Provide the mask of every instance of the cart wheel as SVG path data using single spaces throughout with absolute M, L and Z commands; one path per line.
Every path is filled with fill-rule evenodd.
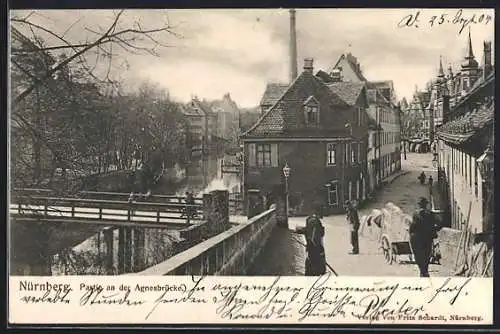
M 392 264 L 394 260 L 394 257 L 392 248 L 387 236 L 383 235 L 381 239 L 381 246 L 385 261 L 389 264 Z

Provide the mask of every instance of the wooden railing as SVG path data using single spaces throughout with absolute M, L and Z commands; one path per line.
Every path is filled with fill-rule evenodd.
M 74 199 L 81 200 L 101 200 L 107 202 L 127 202 L 124 204 L 128 205 L 129 193 L 105 192 L 85 191 L 76 192 Z M 186 208 L 186 197 L 173 195 L 153 195 L 145 197 L 137 193 L 135 200 L 137 204 L 144 204 L 151 203 L 164 204 L 173 208 L 179 208 L 173 204 L 181 204 L 182 208 Z M 11 190 L 11 202 L 27 201 L 31 201 L 31 198 L 40 196 L 53 197 L 55 193 L 52 189 L 46 189 L 19 188 Z M 231 193 L 229 197 L 229 209 L 232 214 L 241 214 L 243 211 L 242 198 L 241 194 Z M 195 206 L 199 206 L 201 211 L 203 200 L 203 197 L 194 197 Z M 65 199 L 70 200 L 74 197 L 64 198 Z M 174 212 L 180 212 L 178 210 Z
M 11 199 L 10 209 L 10 213 L 26 216 L 37 216 L 79 218 L 86 218 L 104 220 L 116 220 L 133 222 L 135 221 L 163 223 L 167 223 L 173 220 L 186 220 L 183 214 L 188 207 L 197 215 L 190 220 L 202 220 L 202 205 L 198 204 L 193 205 L 169 203 L 162 203 L 140 202 L 130 203 L 126 201 L 117 201 L 90 199 L 74 198 L 63 198 L 36 196 L 22 197 L 16 196 Z

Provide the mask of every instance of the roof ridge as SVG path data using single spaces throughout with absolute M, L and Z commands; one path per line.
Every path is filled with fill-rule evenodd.
M 283 97 L 287 94 L 290 89 L 298 80 L 300 78 L 303 76 L 304 72 L 303 72 L 297 76 L 288 86 L 287 88 L 276 101 L 257 121 L 254 125 L 241 135 L 241 137 L 248 135 L 250 132 L 254 130 L 257 126 L 261 124 L 262 120 L 266 117 L 275 106 L 282 101 Z
M 324 82 L 319 78 L 314 75 L 313 74 L 314 79 L 325 87 L 329 93 L 330 94 L 331 94 L 336 98 L 337 98 L 341 101 L 347 106 L 349 106 L 349 103 L 348 103 L 343 99 L 336 93 L 331 91 L 331 90 L 325 82 Z

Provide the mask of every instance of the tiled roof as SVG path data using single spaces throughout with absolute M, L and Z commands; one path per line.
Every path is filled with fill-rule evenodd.
M 202 109 L 205 114 L 205 115 L 209 115 L 213 113 L 209 102 L 204 100 L 200 100 L 196 98 L 195 97 L 194 101 L 199 107 L 200 108 Z
M 184 115 L 191 116 L 205 116 L 205 115 L 202 109 L 190 102 L 191 103 L 189 103 L 185 105 L 181 105 L 181 110 Z
M 494 120 L 494 101 L 489 102 L 491 103 L 481 105 L 477 107 L 470 112 L 449 122 L 446 123 L 439 127 L 437 133 L 440 138 L 448 142 L 459 145 L 469 141 L 488 126 L 493 124 Z
M 331 90 L 333 92 L 338 95 L 341 99 L 351 106 L 354 106 L 356 103 L 365 86 L 364 82 L 338 82 L 334 83 L 329 83 L 328 86 Z
M 274 105 L 287 89 L 289 85 L 288 84 L 278 83 L 268 83 L 266 87 L 266 89 L 261 100 L 260 105 Z
M 381 81 L 370 81 L 369 84 L 376 88 L 388 88 L 393 89 L 393 81 L 391 80 L 385 80 Z
M 336 112 L 340 109 L 348 109 L 348 104 L 326 86 L 320 79 L 309 73 L 302 72 L 294 81 L 274 105 L 264 113 L 254 126 L 241 136 L 245 138 L 252 137 L 277 137 L 281 136 L 296 137 L 315 137 L 326 136 L 330 137 L 334 135 L 341 134 L 345 135 L 344 124 L 341 119 L 342 117 L 340 113 L 334 116 L 330 113 Z M 319 128 L 304 128 L 303 123 L 303 104 L 312 94 L 320 104 L 320 117 L 322 121 Z M 327 122 L 333 117 L 337 118 L 339 122 Z M 335 128 L 330 128 L 325 124 L 332 124 L 335 123 Z
M 213 112 L 217 112 L 218 108 L 219 109 L 223 112 L 235 114 L 237 114 L 239 109 L 236 103 L 230 98 L 226 95 L 223 99 L 219 100 L 215 100 L 210 103 L 210 107 Z
M 322 70 L 319 70 L 316 74 L 316 76 L 322 80 L 323 82 L 328 83 L 332 82 L 333 80 L 333 78 L 326 72 Z

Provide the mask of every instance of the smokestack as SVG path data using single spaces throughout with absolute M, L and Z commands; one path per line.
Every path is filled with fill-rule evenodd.
M 296 78 L 298 74 L 297 65 L 297 53 L 296 30 L 296 17 L 295 13 L 296 13 L 295 9 L 290 9 L 290 47 L 290 51 L 289 49 L 290 55 L 290 82 L 291 82 Z

